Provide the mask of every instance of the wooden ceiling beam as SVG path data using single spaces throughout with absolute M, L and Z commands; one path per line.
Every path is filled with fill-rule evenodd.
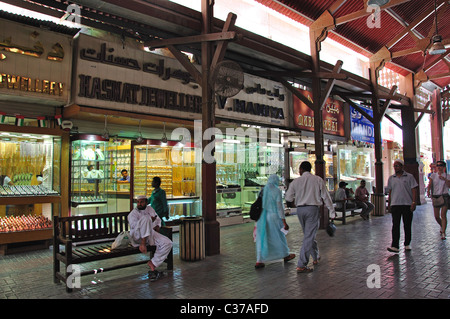
M 202 35 L 189 36 L 172 38 L 166 39 L 160 39 L 152 41 L 146 42 L 145 45 L 151 49 L 166 47 L 170 45 L 188 44 L 212 41 L 217 41 L 232 40 L 236 39 L 237 35 L 235 31 L 229 31 L 227 32 L 213 33 Z

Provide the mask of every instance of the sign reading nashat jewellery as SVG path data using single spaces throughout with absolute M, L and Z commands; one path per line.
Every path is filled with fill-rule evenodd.
M 75 50 L 77 56 L 73 81 L 73 103 L 89 106 L 135 112 L 196 119 L 201 119 L 202 107 L 201 88 L 177 60 L 166 56 L 145 52 L 140 44 L 130 39 L 121 40 L 112 36 L 100 39 L 83 34 L 79 34 L 75 40 Z M 216 114 L 222 117 L 249 120 L 250 115 L 254 121 L 273 123 L 284 125 L 287 106 L 283 92 L 271 82 L 264 79 L 259 79 L 245 74 L 245 87 L 239 94 L 232 98 L 221 98 L 216 101 Z

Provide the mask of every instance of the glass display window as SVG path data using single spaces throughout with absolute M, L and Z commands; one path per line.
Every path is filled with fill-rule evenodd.
M 143 195 L 149 198 L 153 190 L 152 181 L 155 176 L 161 179 L 161 188 L 165 191 L 169 207 L 169 221 L 176 221 L 181 217 L 201 215 L 201 208 L 199 194 L 200 193 L 197 181 L 201 180 L 201 170 L 195 162 L 195 149 L 192 143 L 182 145 L 177 142 L 171 141 L 164 143 L 158 140 L 147 140 L 142 143 L 138 143 L 134 141 L 131 144 L 132 151 L 131 180 L 131 191 L 130 195 L 132 204 L 134 207 L 137 196 Z
M 109 140 L 97 135 L 77 135 L 72 138 L 70 153 L 71 151 L 71 214 L 76 215 L 108 213 L 107 202 L 107 192 L 110 180 L 109 176 L 110 168 L 107 161 L 108 155 L 108 144 Z
M 225 224 L 227 225 L 242 222 L 244 217 L 249 213 L 250 207 L 255 200 L 258 193 L 267 183 L 268 177 L 272 174 L 277 174 L 283 182 L 284 178 L 284 160 L 285 150 L 282 144 L 261 142 L 257 144 L 251 137 L 228 138 L 223 138 L 216 136 L 215 144 L 216 174 L 216 210 L 218 218 L 222 218 L 243 215 L 234 222 L 221 220 L 221 225 Z
M 290 151 L 289 154 L 289 170 L 290 174 L 289 178 L 293 180 L 294 179 L 300 177 L 299 168 L 300 164 L 304 161 L 310 161 L 309 152 L 309 150 L 304 149 L 297 149 L 294 151 Z M 310 164 L 314 167 L 314 161 Z
M 308 161 L 312 166 L 311 170 L 311 174 L 315 175 L 315 165 L 316 157 L 313 151 L 306 149 L 295 149 L 289 152 L 289 163 L 290 179 L 294 179 L 300 176 L 299 169 L 300 164 L 304 161 Z M 335 168 L 334 158 L 333 153 L 328 151 L 324 154 L 323 158 L 325 162 L 325 178 L 328 191 L 334 191 L 335 183 L 334 166 Z
M 0 124 L 0 244 L 0 254 L 6 254 L 11 248 L 10 244 L 26 245 L 31 242 L 49 242 L 52 236 L 52 224 L 53 214 L 62 214 L 61 199 L 62 195 L 68 196 L 61 184 L 61 173 L 67 170 L 67 166 L 61 167 L 62 145 L 64 140 L 68 141 L 68 134 L 58 129 L 31 127 L 18 127 Z
M 108 170 L 106 175 L 109 180 L 108 185 L 108 192 L 117 192 L 127 194 L 129 194 L 130 188 L 130 181 L 131 159 L 131 140 L 111 140 L 107 146 L 107 158 Z
M 42 134 L 23 133 L 11 132 L 0 132 L 0 196 L 4 197 L 46 195 L 59 195 L 61 191 L 60 179 L 61 149 L 61 137 Z
M 360 180 L 364 179 L 366 182 L 366 188 L 371 193 L 374 179 L 374 152 L 372 148 L 359 147 L 344 145 L 342 145 L 337 147 L 338 169 L 338 178 L 339 182 L 343 181 L 349 184 L 347 187 L 355 190 L 360 184 Z

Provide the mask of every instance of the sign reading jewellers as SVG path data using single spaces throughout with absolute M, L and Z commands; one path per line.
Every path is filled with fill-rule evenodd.
M 328 98 L 322 110 L 323 122 L 323 133 L 332 135 L 341 136 L 345 136 L 344 121 L 344 114 L 343 103 L 332 98 Z M 308 106 L 295 96 L 293 96 L 294 119 L 296 127 L 297 127 L 303 130 L 314 131 L 314 112 Z M 304 90 L 298 89 L 306 98 L 312 102 L 312 92 Z
M 189 119 L 201 119 L 202 109 L 201 88 L 176 59 L 143 51 L 141 44 L 129 39 L 123 41 L 114 37 L 100 39 L 81 34 L 75 39 L 75 44 L 77 57 L 73 82 L 73 103 L 117 110 L 161 115 Z M 246 73 L 245 78 L 245 84 L 249 83 L 253 88 L 248 87 L 232 98 L 218 98 L 216 105 L 216 114 L 222 117 L 249 120 L 249 115 L 254 118 L 254 122 L 262 122 L 261 118 L 267 123 L 285 124 L 286 100 L 283 94 L 273 84 L 261 79 L 257 81 Z M 265 91 L 264 98 L 256 92 L 258 88 Z M 275 100 L 280 106 L 268 104 L 271 100 Z M 200 66 L 195 66 L 201 71 Z
M 0 95 L 7 100 L 17 100 L 23 98 L 29 101 L 44 102 L 57 105 L 66 104 L 69 98 L 69 90 L 72 56 L 71 45 L 72 37 L 10 21 L 0 19 Z

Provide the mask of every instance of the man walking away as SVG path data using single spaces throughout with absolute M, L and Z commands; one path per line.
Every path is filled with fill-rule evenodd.
M 294 201 L 297 208 L 297 215 L 303 230 L 304 236 L 297 266 L 297 273 L 313 272 L 312 268 L 307 267 L 311 255 L 313 259 L 313 265 L 317 265 L 320 259 L 318 246 L 316 240 L 316 234 L 319 226 L 320 216 L 320 207 L 324 202 L 330 212 L 330 215 L 335 216 L 335 210 L 324 180 L 321 177 L 311 174 L 311 170 L 312 166 L 309 162 L 305 161 L 300 164 L 299 171 L 301 176 L 295 179 L 290 185 L 285 195 L 285 200 L 289 202 Z

